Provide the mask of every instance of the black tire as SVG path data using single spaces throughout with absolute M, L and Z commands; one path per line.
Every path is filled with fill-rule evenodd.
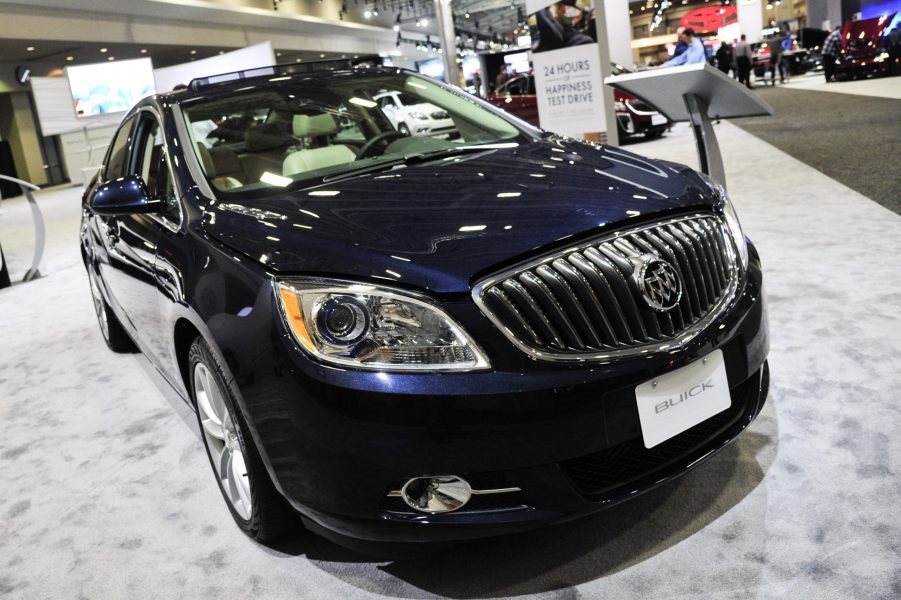
M 102 295 L 97 277 L 92 266 L 86 265 L 89 281 L 90 290 L 101 334 L 109 349 L 117 353 L 133 353 L 139 350 Z
M 238 527 L 251 538 L 260 543 L 272 542 L 293 531 L 298 521 L 297 516 L 275 488 L 264 465 L 230 386 L 226 383 L 227 378 L 222 367 L 205 341 L 199 336 L 191 345 L 188 356 L 188 369 L 191 398 L 194 404 L 202 439 L 222 496 Z M 245 518 L 237 510 L 224 485 L 219 473 L 211 444 L 215 443 L 205 429 L 203 421 L 203 410 L 198 403 L 197 381 L 195 377 L 199 364 L 203 366 L 220 392 L 232 424 L 241 451 L 249 486 L 251 508 L 249 518 Z
M 645 140 L 653 140 L 658 139 L 663 136 L 666 131 L 666 128 L 655 131 L 649 131 L 645 133 Z

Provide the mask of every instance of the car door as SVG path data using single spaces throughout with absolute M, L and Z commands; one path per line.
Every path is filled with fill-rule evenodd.
M 153 352 L 149 343 L 153 328 L 157 321 L 157 288 L 154 264 L 157 244 L 160 234 L 160 226 L 155 216 L 147 214 L 128 214 L 100 218 L 103 242 L 109 258 L 108 264 L 101 266 L 102 275 L 108 290 L 119 310 L 117 314 L 122 322 L 127 324 L 135 342 L 151 359 Z M 148 180 L 150 172 L 149 167 L 153 160 L 155 137 L 158 137 L 155 118 L 149 110 L 143 110 L 137 114 L 129 136 L 126 155 L 120 167 L 118 157 L 111 156 L 110 170 L 105 174 L 107 180 L 130 175 L 141 175 L 152 199 L 157 191 L 154 180 Z
M 172 309 L 177 305 L 185 305 L 185 272 L 193 263 L 194 258 L 185 243 L 184 222 L 184 212 L 181 202 L 182 192 L 176 183 L 175 173 L 167 147 L 159 138 L 160 148 L 154 154 L 154 161 L 150 166 L 149 176 L 153 182 L 155 197 L 161 201 L 162 209 L 155 217 L 160 225 L 160 233 L 154 265 L 157 281 L 157 321 L 148 340 L 154 354 L 159 360 L 158 366 L 163 374 L 177 387 L 181 383 L 177 360 L 174 354 L 173 335 L 177 310 Z
M 159 212 L 146 215 L 156 228 L 156 236 L 152 255 L 143 256 L 149 277 L 146 287 L 142 287 L 142 318 L 143 340 L 147 347 L 150 358 L 167 376 L 173 375 L 171 366 L 174 362 L 171 345 L 173 326 L 165 317 L 172 312 L 165 309 L 173 302 L 184 303 L 183 267 L 184 237 L 182 229 L 183 211 L 180 202 L 180 193 L 176 184 L 168 149 L 160 119 L 155 112 L 146 111 L 138 127 L 137 137 L 141 154 L 136 159 L 135 163 L 152 199 L 159 201 L 161 206 Z
M 100 273 L 117 316 L 126 327 L 134 340 L 142 350 L 146 349 L 143 331 L 148 309 L 155 300 L 156 286 L 153 274 L 153 258 L 156 251 L 156 242 L 159 237 L 159 225 L 146 215 L 118 215 L 105 217 L 96 216 L 98 236 L 104 248 L 105 260 L 99 260 Z M 141 151 L 139 138 L 141 123 L 140 112 L 122 126 L 114 139 L 106 167 L 102 172 L 103 181 L 108 182 L 137 172 L 136 161 Z

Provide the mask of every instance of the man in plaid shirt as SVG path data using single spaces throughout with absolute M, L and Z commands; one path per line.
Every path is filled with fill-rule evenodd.
M 835 65 L 841 49 L 841 32 L 839 27 L 836 27 L 829 35 L 824 42 L 823 46 L 822 55 L 826 82 L 834 81 Z

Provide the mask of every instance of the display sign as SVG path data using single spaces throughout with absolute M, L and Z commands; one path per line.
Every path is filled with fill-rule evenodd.
M 155 92 L 155 86 L 151 58 L 138 59 L 67 67 L 66 72 L 77 118 L 124 112 L 128 110 L 142 98 Z
M 543 0 L 529 0 L 527 4 L 533 49 L 532 58 L 540 125 L 545 129 L 567 135 L 582 136 L 606 131 L 600 60 L 594 34 L 594 13 L 589 0 L 566 0 L 554 3 Z

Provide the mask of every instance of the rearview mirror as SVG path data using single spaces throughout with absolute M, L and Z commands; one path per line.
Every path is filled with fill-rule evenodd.
M 91 208 L 96 214 L 113 216 L 118 215 L 155 213 L 161 211 L 161 202 L 150 198 L 146 185 L 141 177 L 136 175 L 130 175 L 104 183 L 95 191 L 90 201 Z

